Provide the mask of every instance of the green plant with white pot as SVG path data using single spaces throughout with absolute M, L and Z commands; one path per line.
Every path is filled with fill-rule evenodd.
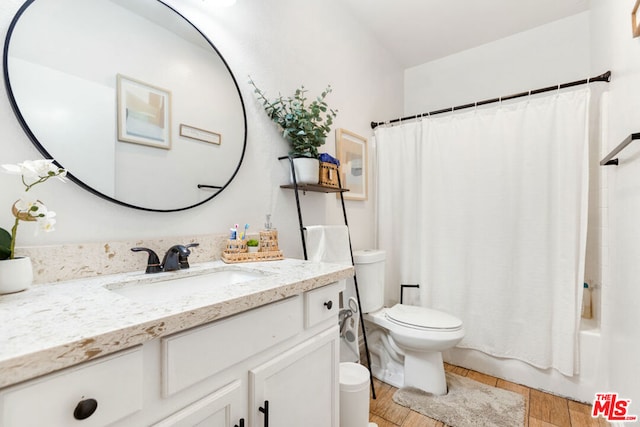
M 255 239 L 249 239 L 251 240 L 247 240 L 247 245 L 249 253 L 250 252 L 257 252 L 259 248 L 259 241 Z
M 32 278 L 31 263 L 29 258 L 15 257 L 15 249 L 18 227 L 21 222 L 37 222 L 40 230 L 47 232 L 54 231 L 56 212 L 50 211 L 40 200 L 24 198 L 19 199 L 12 205 L 11 210 L 14 217 L 14 222 L 10 232 L 0 227 L 0 294 L 19 291 L 25 288 L 31 283 Z M 53 164 L 53 160 L 43 159 L 42 160 L 26 161 L 16 165 L 2 165 L 3 170 L 10 174 L 20 175 L 26 193 L 35 186 L 55 177 L 65 182 L 66 170 Z
M 270 119 L 280 127 L 283 136 L 290 144 L 289 156 L 295 159 L 312 159 L 315 163 L 315 174 L 310 177 L 313 182 L 305 182 L 309 179 L 299 179 L 298 183 L 318 183 L 318 148 L 324 144 L 338 111 L 329 108 L 324 98 L 333 91 L 330 85 L 317 97 L 310 101 L 307 95 L 307 91 L 304 86 L 296 89 L 294 95 L 286 97 L 281 95 L 273 99 L 269 99 L 263 91 L 257 87 L 254 81 L 250 78 L 249 82 L 254 88 L 258 98 Z M 300 175 L 296 168 L 296 176 Z

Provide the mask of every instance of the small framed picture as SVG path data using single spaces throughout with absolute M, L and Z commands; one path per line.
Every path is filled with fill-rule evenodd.
M 117 79 L 117 107 L 118 141 L 140 144 L 169 150 L 171 146 L 171 92 L 167 90 L 118 74 Z
M 368 172 L 367 139 L 354 133 L 344 129 L 336 129 L 336 147 L 337 157 L 340 162 L 340 175 L 342 187 L 350 191 L 343 193 L 344 199 L 357 200 L 367 200 L 367 194 Z
M 184 124 L 180 124 L 180 136 L 213 144 L 221 145 L 221 134 L 214 132 L 190 126 Z

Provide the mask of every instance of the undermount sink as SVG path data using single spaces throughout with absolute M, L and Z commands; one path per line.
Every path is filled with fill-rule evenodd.
M 128 278 L 124 281 L 105 285 L 107 289 L 135 301 L 145 303 L 153 303 L 191 296 L 206 294 L 222 290 L 226 286 L 244 283 L 263 278 L 271 274 L 266 272 L 233 266 L 224 266 L 206 270 L 195 271 L 191 270 L 182 270 L 175 272 L 148 274 Z

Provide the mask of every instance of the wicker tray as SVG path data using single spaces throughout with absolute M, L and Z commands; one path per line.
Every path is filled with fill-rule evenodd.
M 231 253 L 224 250 L 221 258 L 223 262 L 228 263 L 234 263 L 255 262 L 268 261 L 279 260 L 284 259 L 282 251 L 278 250 L 277 251 L 261 252 L 257 252 L 251 253 L 247 252 L 237 253 Z

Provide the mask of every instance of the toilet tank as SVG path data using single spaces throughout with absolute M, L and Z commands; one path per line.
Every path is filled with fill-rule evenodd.
M 361 306 L 361 310 L 365 313 L 373 312 L 383 307 L 384 301 L 385 265 L 385 251 L 381 250 L 362 250 L 353 252 L 354 264 L 360 297 Z

